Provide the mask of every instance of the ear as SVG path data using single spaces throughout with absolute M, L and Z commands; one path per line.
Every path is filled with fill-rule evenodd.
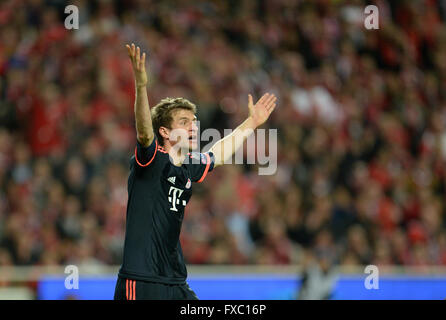
M 159 129 L 159 133 L 164 140 L 169 140 L 170 132 L 168 128 L 164 127 L 160 127 Z

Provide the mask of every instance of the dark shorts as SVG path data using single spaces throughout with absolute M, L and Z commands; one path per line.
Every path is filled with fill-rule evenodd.
M 115 289 L 114 300 L 198 300 L 198 298 L 192 289 L 191 290 L 187 283 L 182 285 L 174 285 L 127 279 L 119 277 L 118 278 Z

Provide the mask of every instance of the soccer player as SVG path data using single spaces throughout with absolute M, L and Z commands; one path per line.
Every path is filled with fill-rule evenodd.
M 145 67 L 146 53 L 141 54 L 140 47 L 126 45 L 133 68 L 136 94 L 134 107 L 137 137 L 135 152 L 130 161 L 130 174 L 128 180 L 128 200 L 126 216 L 126 227 L 123 260 L 118 276 L 114 298 L 126 300 L 147 299 L 198 299 L 196 295 L 189 287 L 186 281 L 187 273 L 179 238 L 185 208 L 192 194 L 192 182 L 200 183 L 216 167 L 225 163 L 255 129 L 266 121 L 276 106 L 276 96 L 266 93 L 254 106 L 251 94 L 248 98 L 249 117 L 229 135 L 220 140 L 206 153 L 192 152 L 197 146 L 196 105 L 183 98 L 165 98 L 150 110 L 148 100 L 146 87 L 148 82 Z

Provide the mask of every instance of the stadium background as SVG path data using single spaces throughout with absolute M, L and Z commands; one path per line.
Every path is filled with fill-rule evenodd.
M 152 106 L 166 96 L 183 96 L 198 104 L 201 128 L 234 128 L 246 115 L 247 93 L 257 96 L 268 90 L 278 95 L 279 104 L 265 128 L 278 128 L 278 171 L 273 176 L 258 176 L 255 165 L 229 165 L 216 169 L 196 191 L 187 209 L 181 239 L 186 260 L 190 265 L 223 266 L 247 265 L 268 266 L 305 268 L 315 262 L 344 268 L 367 265 L 409 267 L 424 272 L 446 265 L 445 200 L 446 186 L 446 1 L 293 1 L 289 0 L 239 1 L 105 1 L 10 0 L 0 2 L 0 270 L 2 287 L 16 286 L 4 270 L 26 270 L 35 267 L 76 265 L 82 267 L 104 267 L 120 265 L 124 235 L 128 165 L 135 143 L 132 72 L 123 44 L 135 42 L 148 52 L 149 101 Z M 79 30 L 64 29 L 64 7 L 70 3 L 79 7 L 80 23 Z M 370 3 L 379 7 L 379 30 L 364 29 L 364 7 Z M 39 281 L 18 277 L 18 281 L 36 290 Z

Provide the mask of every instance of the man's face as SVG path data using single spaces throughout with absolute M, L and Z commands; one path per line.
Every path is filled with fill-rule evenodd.
M 197 137 L 198 134 L 197 119 L 195 115 L 192 111 L 185 109 L 178 109 L 173 111 L 172 118 L 173 118 L 170 132 L 169 141 L 178 148 L 191 150 L 195 150 L 198 146 Z

